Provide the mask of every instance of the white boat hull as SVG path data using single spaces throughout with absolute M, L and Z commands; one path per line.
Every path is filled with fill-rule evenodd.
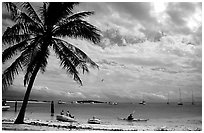
M 8 111 L 10 108 L 10 106 L 8 105 L 4 106 L 2 106 L 2 111 Z
M 89 119 L 88 122 L 90 124 L 100 124 L 100 119 Z
M 62 115 L 57 115 L 56 118 L 57 120 L 65 122 L 77 122 L 75 119 L 68 116 Z

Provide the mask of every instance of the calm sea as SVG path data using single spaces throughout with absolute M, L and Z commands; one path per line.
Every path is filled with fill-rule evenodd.
M 38 120 L 56 120 L 56 115 L 60 113 L 62 109 L 63 110 L 65 111 L 69 110 L 71 114 L 73 114 L 80 124 L 81 123 L 87 123 L 87 120 L 92 117 L 95 116 L 101 119 L 103 124 L 125 125 L 130 123 L 116 119 L 119 117 L 122 118 L 127 117 L 130 113 L 134 112 L 133 116 L 136 118 L 142 118 L 149 119 L 148 123 L 149 122 L 153 122 L 152 123 L 164 120 L 165 119 L 170 120 L 188 118 L 188 119 L 195 118 L 200 118 L 202 121 L 202 103 L 196 103 L 195 105 L 191 105 L 191 103 L 186 103 L 185 102 L 183 106 L 179 106 L 175 103 L 172 103 L 168 105 L 164 103 L 149 103 L 145 105 L 142 105 L 135 103 L 136 104 L 120 103 L 118 105 L 100 104 L 59 104 L 55 103 L 54 108 L 55 106 L 55 116 L 51 116 L 50 113 L 50 103 L 29 103 L 27 109 L 26 114 L 26 118 L 28 118 Z M 16 113 L 14 110 L 14 102 L 8 102 L 8 103 L 11 107 L 12 108 L 8 111 L 3 111 L 2 114 L 2 119 L 6 118 L 11 119 L 16 118 L 19 110 L 20 110 L 21 103 L 18 103 L 18 109 Z

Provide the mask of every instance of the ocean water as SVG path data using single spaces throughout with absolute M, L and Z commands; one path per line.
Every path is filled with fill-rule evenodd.
M 145 105 L 141 105 L 137 103 L 133 104 L 127 103 L 119 103 L 118 105 L 100 104 L 59 104 L 55 103 L 54 108 L 55 106 L 55 112 L 54 116 L 51 116 L 50 111 L 50 103 L 29 103 L 27 107 L 26 114 L 26 118 L 37 120 L 46 120 L 44 121 L 56 120 L 56 115 L 61 113 L 61 109 L 65 111 L 69 110 L 71 114 L 75 116 L 76 120 L 80 123 L 87 123 L 88 119 L 93 117 L 94 116 L 101 119 L 102 120 L 102 124 L 115 125 L 128 125 L 132 124 L 133 125 L 138 123 L 132 123 L 125 121 L 119 120 L 117 119 L 118 117 L 123 118 L 127 117 L 130 113 L 134 112 L 133 116 L 135 117 L 133 118 L 140 118 L 149 119 L 148 123 L 149 121 L 150 123 L 159 122 L 163 122 L 163 120 L 167 120 L 184 119 L 189 118 L 187 119 L 200 118 L 202 121 L 202 103 L 196 103 L 195 105 L 191 105 L 191 103 L 184 103 L 184 105 L 183 106 L 179 106 L 175 103 L 171 103 L 168 105 L 164 103 L 149 103 Z M 18 109 L 16 113 L 14 110 L 14 102 L 8 102 L 8 103 L 11 107 L 9 111 L 2 111 L 2 118 L 12 119 L 17 117 L 19 111 L 22 103 L 18 103 Z

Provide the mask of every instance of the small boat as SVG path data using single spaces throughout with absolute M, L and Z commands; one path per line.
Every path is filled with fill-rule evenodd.
M 11 108 L 10 107 L 9 105 L 5 105 L 3 106 L 2 107 L 2 111 L 7 111 Z
M 140 104 L 146 105 L 146 102 L 144 100 L 139 103 Z
M 91 118 L 93 119 L 89 119 L 88 122 L 90 124 L 100 124 L 101 120 L 97 118 Z
M 7 106 L 6 99 L 3 99 L 2 102 L 2 111 L 7 111 L 11 108 L 10 107 L 8 104 Z
M 145 122 L 149 120 L 150 119 L 139 119 L 133 118 L 135 119 L 130 120 L 126 118 L 118 118 L 119 120 L 123 120 L 131 122 Z
M 169 92 L 168 95 L 168 99 L 167 104 L 169 104 Z
M 58 104 L 65 104 L 67 102 L 64 102 L 60 100 L 59 99 Z
M 143 96 L 143 100 L 138 104 L 146 105 L 146 101 L 144 99 L 144 94 Z
M 65 122 L 77 122 L 75 119 L 65 115 L 57 115 L 56 118 L 57 120 Z

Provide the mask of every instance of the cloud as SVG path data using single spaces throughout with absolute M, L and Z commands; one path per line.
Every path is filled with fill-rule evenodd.
M 154 9 L 151 3 L 101 3 L 95 2 L 93 3 L 83 3 L 78 6 L 76 10 L 94 10 L 96 14 L 85 19 L 101 29 L 103 37 L 100 43 L 95 45 L 88 41 L 63 38 L 82 50 L 93 60 L 99 65 L 99 69 L 90 69 L 90 73 L 84 75 L 80 73 L 80 76 L 83 82 L 83 87 L 78 84 L 63 70 L 59 66 L 59 60 L 57 60 L 55 55 L 52 50 L 51 52 L 45 74 L 39 73 L 35 81 L 35 85 L 31 94 L 39 98 L 53 99 L 51 98 L 68 100 L 89 99 L 100 99 L 106 101 L 132 101 L 141 100 L 142 95 L 146 93 L 147 99 L 154 101 L 159 101 L 164 100 L 170 90 L 172 99 L 178 99 L 178 88 L 181 88 L 185 98 L 189 97 L 188 93 L 193 88 L 195 92 L 195 96 L 201 97 L 202 85 L 202 26 L 199 14 L 202 6 L 198 3 L 167 3 L 163 11 L 158 14 L 154 14 Z M 23 73 L 20 73 L 14 84 L 16 90 L 12 89 L 7 94 L 19 90 L 23 96 L 25 89 L 23 86 Z M 3 15 L 3 27 L 9 25 L 9 16 Z M 189 26 L 188 19 L 192 21 L 193 26 Z M 3 69 L 7 66 L 3 65 Z

